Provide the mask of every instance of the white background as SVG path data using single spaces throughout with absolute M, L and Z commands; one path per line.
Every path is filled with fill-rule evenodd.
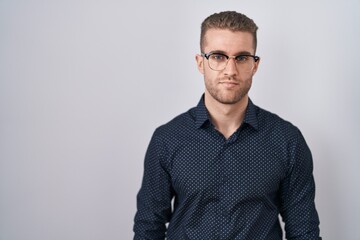
M 100 240 L 131 239 L 137 192 L 141 182 L 145 150 L 155 128 L 196 105 L 203 91 L 202 75 L 197 72 L 194 55 L 199 52 L 200 23 L 210 14 L 224 10 L 236 10 L 253 18 L 259 27 L 257 55 L 263 57 L 250 94 L 254 103 L 283 117 L 300 128 L 312 151 L 314 159 L 314 171 L 317 187 L 316 203 L 320 216 L 322 237 L 327 240 L 359 240 L 360 207 L 360 153 L 360 83 L 360 57 L 358 44 L 360 40 L 359 0 L 256 1 L 252 0 L 224 1 L 187 0 L 183 1 L 125 1 L 105 0 L 101 1 L 61 0 L 40 1 L 0 0 L 0 240 Z

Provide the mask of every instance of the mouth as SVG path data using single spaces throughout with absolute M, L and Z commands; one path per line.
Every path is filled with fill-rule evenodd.
M 236 86 L 240 84 L 238 82 L 230 81 L 223 81 L 218 83 L 228 88 L 231 88 Z

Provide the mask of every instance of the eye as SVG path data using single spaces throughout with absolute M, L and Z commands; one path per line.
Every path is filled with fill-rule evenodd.
M 238 55 L 240 56 L 236 56 L 236 58 L 235 58 L 237 62 L 241 62 L 239 63 L 243 62 L 246 62 L 249 58 L 249 56 L 243 55 Z
M 210 57 L 211 59 L 218 62 L 222 62 L 227 60 L 227 57 L 226 56 L 222 54 L 218 54 L 214 53 L 215 54 L 211 54 Z

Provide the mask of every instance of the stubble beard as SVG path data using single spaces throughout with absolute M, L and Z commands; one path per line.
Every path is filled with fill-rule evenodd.
M 251 87 L 252 81 L 252 79 L 248 79 L 250 80 L 244 82 L 236 81 L 240 84 L 237 89 L 223 89 L 220 85 L 222 81 L 232 80 L 233 79 L 228 79 L 224 80 L 222 79 L 217 79 L 216 83 L 215 84 L 217 85 L 212 84 L 207 81 L 205 81 L 205 85 L 207 90 L 211 96 L 213 98 L 220 103 L 225 104 L 235 104 L 242 100 L 248 93 Z

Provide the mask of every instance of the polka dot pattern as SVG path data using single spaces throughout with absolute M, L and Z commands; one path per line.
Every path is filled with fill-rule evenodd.
M 243 124 L 228 140 L 212 126 L 202 97 L 197 107 L 193 108 L 157 129 L 152 138 L 145 157 L 144 175 L 142 185 L 137 197 L 137 209 L 134 228 L 135 240 L 152 239 L 186 240 L 239 239 L 251 239 L 281 240 L 283 235 L 279 220 L 280 213 L 284 221 L 287 239 L 306 240 L 319 239 L 319 221 L 314 202 L 315 188 L 311 153 L 300 131 L 294 126 L 275 115 L 256 106 L 250 100 Z

